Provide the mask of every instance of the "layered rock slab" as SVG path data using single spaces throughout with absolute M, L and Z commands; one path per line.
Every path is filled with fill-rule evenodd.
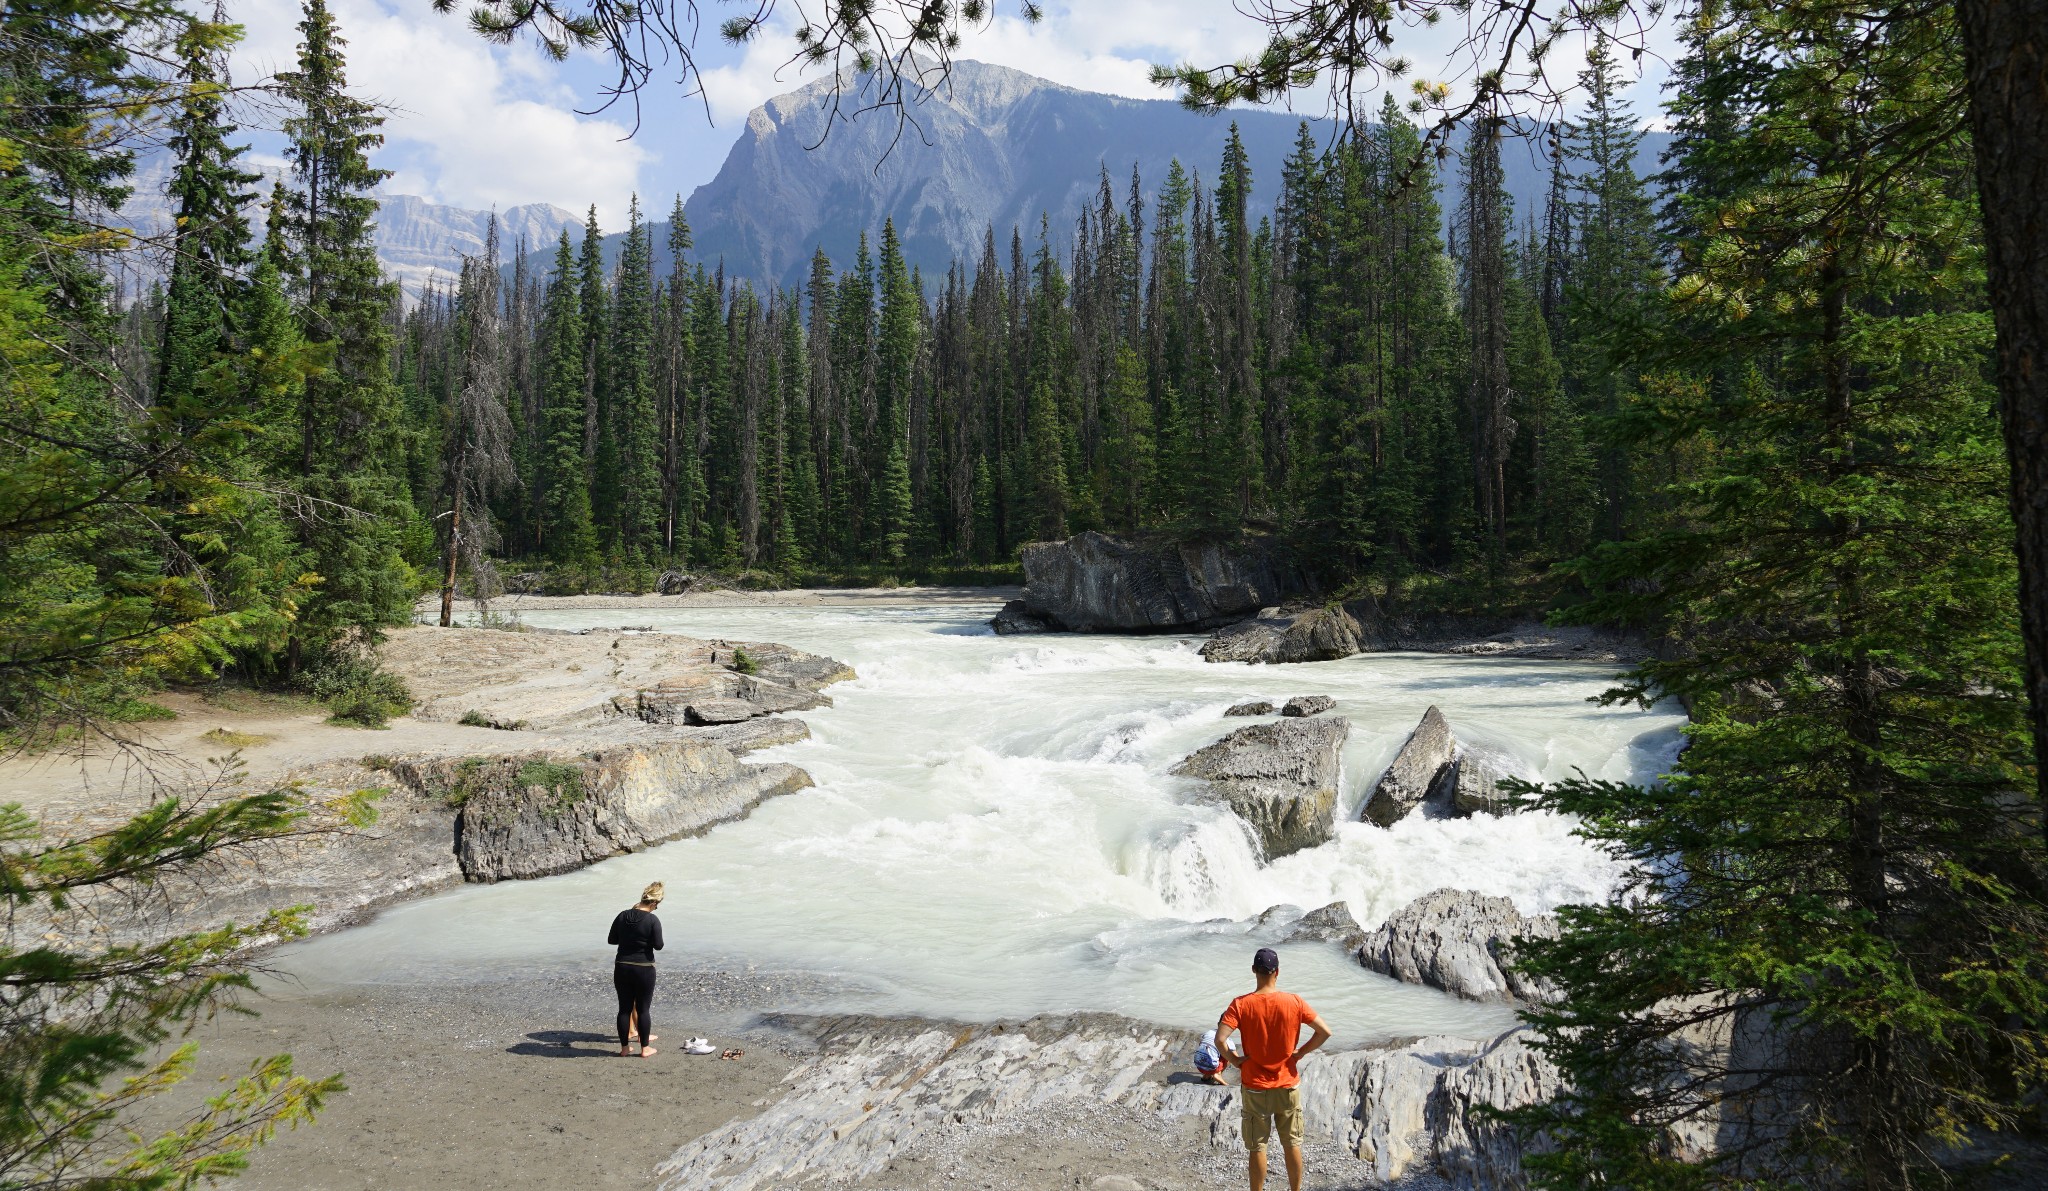
M 1339 716 L 1313 719 L 1288 719 L 1243 727 L 1184 759 L 1170 771 L 1176 775 L 1204 779 L 1226 804 L 1254 829 L 1269 860 L 1324 843 L 1333 836 L 1342 746 L 1351 724 Z
M 1436 988 L 1467 1000 L 1502 1003 L 1546 1001 L 1555 991 L 1547 983 L 1514 971 L 1508 960 L 1516 940 L 1528 938 L 1558 939 L 1561 928 L 1555 915 L 1523 916 L 1509 899 L 1454 889 L 1438 889 L 1406 905 L 1365 937 L 1355 953 L 1362 966 L 1403 981 Z
M 1213 628 L 1238 621 L 1305 589 L 1305 578 L 1270 540 L 1254 538 L 1238 543 L 1180 542 L 1154 535 L 1124 537 L 1089 531 L 1063 541 L 1026 544 L 1020 552 L 1026 578 L 1021 609 L 1005 609 L 994 624 L 999 632 L 1013 631 L 1025 616 L 1060 630 L 1090 632 L 1158 632 Z
M 464 880 L 480 883 L 536 878 L 580 869 L 598 861 L 704 831 L 747 814 L 764 799 L 813 785 L 805 771 L 787 764 L 742 765 L 722 746 L 693 739 L 606 749 L 584 754 L 532 753 L 485 759 L 406 761 L 393 763 L 392 774 L 421 794 L 456 808 L 452 846 Z
M 1239 1088 L 1166 1079 L 1193 1048 L 1195 1036 L 1104 1015 L 1078 1015 L 985 1025 L 868 1018 L 772 1019 L 780 1027 L 819 1036 L 819 1054 L 788 1074 L 788 1092 L 758 1115 L 715 1130 L 681 1147 L 655 1171 L 661 1191 L 748 1191 L 848 1183 L 886 1171 L 893 1160 L 961 1127 L 1000 1129 L 1024 1122 L 1114 1110 L 1192 1128 L 1223 1156 L 1241 1155 Z M 1435 1036 L 1404 1044 L 1310 1055 L 1300 1063 L 1304 1132 L 1309 1140 L 1337 1144 L 1367 1160 L 1382 1181 L 1442 1172 L 1461 1187 L 1502 1191 L 1521 1186 L 1520 1144 L 1511 1131 L 1483 1116 L 1482 1107 L 1514 1108 L 1554 1092 L 1557 1079 L 1516 1030 L 1486 1042 Z

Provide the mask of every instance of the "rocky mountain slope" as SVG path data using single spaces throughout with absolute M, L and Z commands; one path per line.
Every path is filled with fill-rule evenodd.
M 1055 247 L 1065 252 L 1080 205 L 1094 200 L 1105 168 L 1120 205 L 1125 201 L 1134 164 L 1140 172 L 1147 216 L 1174 158 L 1212 187 L 1230 127 L 1236 123 L 1251 160 L 1254 216 L 1271 211 L 1302 117 L 1282 110 L 1245 109 L 1221 118 L 1191 113 L 1169 99 L 1139 100 L 1074 89 L 1015 69 L 973 61 L 957 61 L 949 78 L 900 125 L 886 110 L 832 123 L 832 79 L 818 80 L 755 108 L 717 176 L 686 202 L 698 260 L 759 284 L 799 284 L 820 246 L 842 268 L 851 266 L 861 232 L 874 239 L 886 218 L 895 219 L 907 259 L 934 285 L 954 259 L 977 257 L 992 227 L 1006 263 L 1012 227 L 1033 242 L 1043 212 Z M 1536 135 L 1505 148 L 1501 159 L 1517 213 L 1540 211 L 1549 171 Z M 1652 174 L 1668 135 L 1650 133 L 1638 158 L 1638 171 Z M 1457 206 L 1456 157 L 1444 167 L 1444 210 Z M 838 109 L 850 114 L 864 104 L 849 90 Z M 666 223 L 654 228 L 658 256 L 665 250 Z M 1327 138 L 1329 125 L 1318 121 L 1315 132 Z M 619 236 L 607 242 L 615 256 Z

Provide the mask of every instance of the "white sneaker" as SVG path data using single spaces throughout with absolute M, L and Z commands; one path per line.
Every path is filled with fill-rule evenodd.
M 685 1053 L 695 1055 L 709 1054 L 718 1049 L 707 1039 L 698 1037 L 689 1039 L 683 1047 Z

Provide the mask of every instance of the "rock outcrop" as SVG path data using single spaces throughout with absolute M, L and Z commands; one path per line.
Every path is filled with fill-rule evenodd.
M 1350 729 L 1348 720 L 1333 717 L 1310 720 L 1284 720 L 1247 726 L 1190 755 L 1171 770 L 1176 775 L 1205 779 L 1230 808 L 1253 827 L 1269 860 L 1326 842 L 1333 834 L 1341 749 Z
M 1234 705 L 1225 711 L 1225 717 L 1254 717 L 1274 714 L 1276 709 L 1271 701 L 1250 701 Z
M 397 762 L 391 772 L 419 791 L 457 809 L 452 845 L 465 880 L 481 883 L 541 877 L 575 870 L 606 858 L 708 830 L 719 823 L 742 817 L 765 798 L 812 785 L 807 773 L 787 764 L 741 765 L 725 748 L 692 739 L 649 745 L 624 746 L 586 754 L 525 754 L 479 759 Z
M 1182 1065 L 1195 1037 L 1101 1014 L 983 1025 L 863 1018 L 772 1018 L 770 1025 L 818 1037 L 818 1054 L 789 1073 L 784 1094 L 754 1117 L 739 1119 L 682 1146 L 655 1171 L 661 1191 L 714 1187 L 729 1191 L 853 1183 L 887 1170 L 896 1158 L 963 1134 L 1002 1134 L 1033 1120 L 1061 1119 L 1070 1114 L 1127 1113 L 1195 1133 L 1223 1156 L 1241 1153 L 1239 1088 L 1164 1079 L 1163 1063 Z M 1473 1191 L 1505 1191 L 1522 1186 L 1520 1143 L 1513 1133 L 1478 1110 L 1521 1106 L 1554 1093 L 1558 1078 L 1517 1029 L 1486 1042 L 1435 1036 L 1400 1045 L 1310 1055 L 1300 1063 L 1304 1134 L 1313 1143 L 1335 1144 L 1369 1162 L 1382 1182 L 1438 1173 Z
M 1453 889 L 1439 889 L 1408 904 L 1367 936 L 1356 952 L 1361 965 L 1405 982 L 1430 986 L 1468 1000 L 1487 1002 L 1534 1002 L 1546 1000 L 1552 992 L 1544 982 L 1516 973 L 1505 960 L 1517 938 L 1558 938 L 1559 922 L 1552 915 L 1524 916 L 1509 899 Z
M 1270 540 L 1254 538 L 1235 544 L 1211 542 L 1178 543 L 1159 536 L 1119 537 L 1089 530 L 1064 541 L 1026 544 L 1020 552 L 1026 577 L 1021 609 L 1001 620 L 1030 616 L 1060 630 L 1091 632 L 1163 632 L 1213 628 L 1239 620 L 1305 589 L 1305 579 Z
M 1278 664 L 1336 660 L 1354 655 L 1361 649 L 1360 627 L 1345 607 L 1332 605 L 1286 614 L 1271 609 L 1258 617 L 1216 630 L 1200 651 L 1206 661 Z
M 1281 709 L 1280 715 L 1291 718 L 1304 718 L 1314 716 L 1329 710 L 1335 706 L 1335 700 L 1327 696 L 1298 696 L 1289 700 Z
M 1431 705 L 1374 787 L 1363 808 L 1362 818 L 1387 828 L 1442 791 L 1442 784 L 1456 756 L 1456 742 L 1447 722 L 1438 708 Z

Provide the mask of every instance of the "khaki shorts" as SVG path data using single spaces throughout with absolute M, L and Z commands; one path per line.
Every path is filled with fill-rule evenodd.
M 1260 1151 L 1266 1148 L 1270 1131 L 1277 1125 L 1283 1146 L 1299 1148 L 1303 1138 L 1303 1120 L 1300 1090 L 1296 1087 L 1280 1089 L 1240 1089 L 1242 1100 L 1242 1133 L 1247 1150 Z

